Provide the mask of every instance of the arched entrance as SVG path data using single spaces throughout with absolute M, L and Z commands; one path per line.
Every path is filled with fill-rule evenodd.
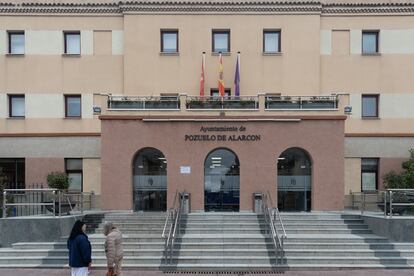
M 233 211 L 238 212 L 240 203 L 239 158 L 232 151 L 222 148 L 218 148 L 209 153 L 205 160 L 204 169 L 205 177 L 205 211 Z
M 311 211 L 311 181 L 312 165 L 310 157 L 303 149 L 297 148 L 290 148 L 286 150 L 279 156 L 277 165 L 278 171 L 277 186 L 278 184 L 278 207 L 280 211 Z
M 162 152 L 154 148 L 143 148 L 136 155 L 133 164 L 133 189 L 134 211 L 166 211 L 167 195 L 167 162 Z

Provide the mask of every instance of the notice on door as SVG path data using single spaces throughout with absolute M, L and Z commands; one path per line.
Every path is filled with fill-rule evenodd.
M 189 166 L 180 166 L 180 173 L 183 174 L 190 174 L 191 172 L 191 167 Z

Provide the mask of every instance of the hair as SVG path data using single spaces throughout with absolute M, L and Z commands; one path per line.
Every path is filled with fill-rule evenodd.
M 107 235 L 112 231 L 110 230 L 117 228 L 112 224 L 114 223 L 109 222 L 105 222 L 103 229 L 104 234 L 105 236 Z
M 72 229 L 70 234 L 69 239 L 70 240 L 74 239 L 75 237 L 81 234 L 85 234 L 84 233 L 82 229 L 83 225 L 85 225 L 85 223 L 83 221 L 79 220 L 77 220 L 74 225 Z

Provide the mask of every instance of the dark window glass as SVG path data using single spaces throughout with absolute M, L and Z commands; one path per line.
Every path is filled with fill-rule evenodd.
M 213 30 L 212 35 L 212 51 L 217 53 L 220 52 L 227 53 L 225 52 L 230 52 L 230 30 Z
M 167 187 L 167 161 L 162 152 L 154 148 L 145 148 L 139 151 L 134 161 L 133 175 L 134 205 L 134 211 L 166 211 Z
M 172 53 L 178 52 L 178 30 L 161 30 L 161 52 Z
M 78 54 L 78 56 L 81 52 L 81 43 L 80 32 L 64 32 L 64 46 L 65 54 Z
M 211 89 L 210 92 L 210 96 L 215 97 L 220 97 L 219 90 L 217 89 Z M 225 91 L 224 96 L 226 97 L 230 97 L 231 95 L 231 89 L 229 88 L 225 88 Z
M 276 53 L 280 52 L 280 31 L 276 30 L 264 30 L 263 35 L 263 52 L 268 53 Z
M 379 96 L 377 95 L 362 95 L 362 117 L 378 117 L 378 100 Z
M 9 95 L 9 117 L 25 117 L 25 96 L 23 95 Z
M 225 149 L 216 149 L 208 154 L 205 160 L 204 169 L 204 197 L 205 211 L 239 211 L 240 193 L 240 165 L 238 157 L 232 151 Z
M 65 165 L 66 173 L 67 173 L 69 177 L 71 182 L 70 181 L 69 191 L 74 191 L 81 192 L 83 189 L 83 178 L 82 159 L 74 159 L 70 158 L 72 159 L 65 159 Z
M 376 158 L 362 158 L 361 161 L 361 190 L 364 191 L 373 191 L 377 190 L 378 184 L 377 186 L 378 180 L 378 166 L 379 160 Z
M 9 40 L 9 53 L 12 54 L 24 54 L 25 52 L 25 39 L 24 32 L 8 32 Z
M 379 47 L 378 42 L 379 32 L 375 31 L 371 31 L 367 32 L 365 31 L 363 32 L 362 33 L 362 53 L 365 54 L 369 54 L 378 53 L 379 51 Z
M 66 95 L 65 98 L 65 113 L 66 117 L 81 117 L 81 96 L 79 95 Z
M 12 189 L 25 189 L 25 159 L 18 159 L 0 158 L 0 175 L 4 180 L 5 188 Z

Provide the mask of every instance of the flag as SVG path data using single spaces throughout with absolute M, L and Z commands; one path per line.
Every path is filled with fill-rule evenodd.
M 220 52 L 219 59 L 219 74 L 218 85 L 219 95 L 222 97 L 224 97 L 225 89 L 224 85 L 223 72 L 223 67 L 222 56 Z
M 205 91 L 204 87 L 205 79 L 204 73 L 205 61 L 205 54 L 203 51 L 202 60 L 201 70 L 200 83 L 200 97 L 204 97 L 204 89 Z
M 235 90 L 235 96 L 238 97 L 240 96 L 240 67 L 239 58 L 240 54 L 238 52 L 236 63 L 235 76 L 234 80 Z

